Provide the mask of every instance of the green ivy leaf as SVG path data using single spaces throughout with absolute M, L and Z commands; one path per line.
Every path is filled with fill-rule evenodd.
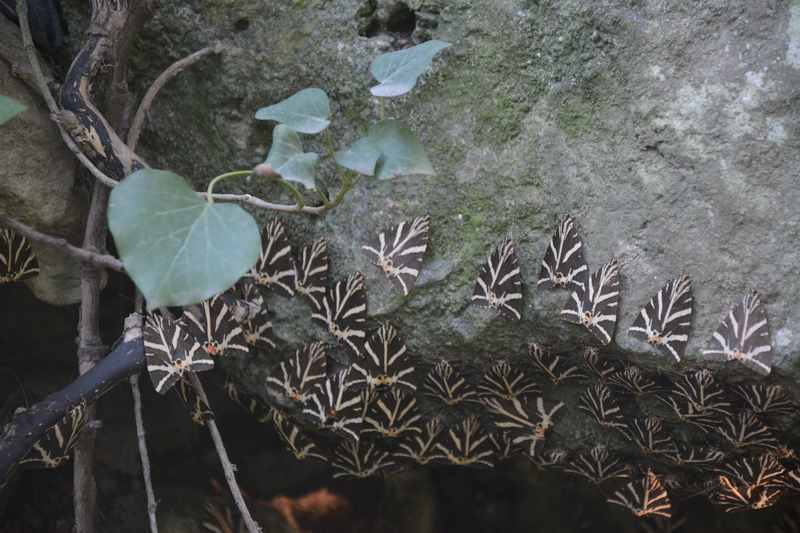
M 374 96 L 385 97 L 400 96 L 410 91 L 415 85 L 419 76 L 429 67 L 434 56 L 441 50 L 450 46 L 447 42 L 432 40 L 413 47 L 394 52 L 386 53 L 379 56 L 374 60 L 370 68 L 372 75 L 380 84 L 371 88 L 371 92 Z
M 335 155 L 336 162 L 341 166 L 364 175 L 370 176 L 374 175 L 376 165 L 381 155 L 380 151 L 369 137 L 365 137 L 358 140 L 348 148 L 344 150 L 337 151 Z
M 8 121 L 16 115 L 26 109 L 24 105 L 8 97 L 0 95 L 0 125 L 1 125 Z
M 259 120 L 272 120 L 283 124 L 297 132 L 309 134 L 317 134 L 329 126 L 330 109 L 328 96 L 323 90 L 316 88 L 307 88 L 296 93 L 280 103 L 259 109 L 254 117 Z
M 435 171 L 422 146 L 414 133 L 397 120 L 391 119 L 372 124 L 367 135 L 372 144 L 380 153 L 375 170 L 375 176 L 379 179 L 390 179 L 398 176 L 416 174 L 433 175 Z
M 316 188 L 315 179 L 315 167 L 319 159 L 319 155 L 315 153 L 304 153 L 300 137 L 294 130 L 280 123 L 273 131 L 273 142 L 265 163 L 270 164 L 275 172 L 281 175 L 283 180 L 300 183 L 308 189 L 312 190 Z
M 171 172 L 144 168 L 132 174 L 111 191 L 108 215 L 109 227 L 126 270 L 146 299 L 150 308 L 187 305 L 199 302 L 223 291 L 231 286 L 255 264 L 260 252 L 259 230 L 254 218 L 238 205 L 221 203 L 210 204 L 197 195 L 183 178 Z

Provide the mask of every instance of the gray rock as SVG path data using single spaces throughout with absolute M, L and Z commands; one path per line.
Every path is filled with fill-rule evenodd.
M 28 64 L 20 44 L 19 31 L 11 22 L 0 16 L 0 58 L 17 57 L 10 63 L 0 59 L 0 94 L 12 97 L 26 105 L 28 109 L 0 128 L 0 144 L 3 158 L 0 170 L 0 208 L 7 215 L 48 234 L 60 236 L 79 244 L 82 238 L 82 230 L 87 208 L 85 196 L 74 187 L 75 171 L 75 159 L 65 146 L 56 127 L 50 119 L 48 110 L 37 94 L 13 75 L 12 71 Z M 38 298 L 54 306 L 79 302 L 80 264 L 56 250 L 33 245 L 39 259 L 40 274 L 26 282 Z
M 453 43 L 411 95 L 388 103 L 386 115 L 400 118 L 418 131 L 438 172 L 437 176 L 389 181 L 362 180 L 344 204 L 324 218 L 285 217 L 297 242 L 324 235 L 330 242 L 334 278 L 361 269 L 367 277 L 371 315 L 401 327 L 412 350 L 427 359 L 439 356 L 480 361 L 522 351 L 533 340 L 571 350 L 593 340 L 557 316 L 568 294 L 534 291 L 534 280 L 558 214 L 569 212 L 577 217 L 593 269 L 615 256 L 622 262 L 623 297 L 615 347 L 650 365 L 671 365 L 626 334 L 639 308 L 669 279 L 687 271 L 694 279 L 696 310 L 689 358 L 697 357 L 728 308 L 750 287 L 761 291 L 767 306 L 779 367 L 791 370 L 800 351 L 800 307 L 795 304 L 800 254 L 794 245 L 800 235 L 796 85 L 800 82 L 800 8 L 787 2 L 691 2 L 465 1 L 410 3 L 421 21 L 411 37 L 430 36 Z M 220 38 L 236 49 L 222 58 L 204 60 L 167 87 L 157 101 L 141 148 L 156 165 L 179 171 L 200 186 L 221 171 L 261 162 L 269 146 L 271 125 L 254 121 L 252 112 L 310 85 L 324 88 L 335 102 L 332 132 L 338 147 L 350 143 L 377 114 L 377 103 L 369 98 L 369 63 L 386 45 L 388 3 L 339 0 L 333 2 L 271 5 L 250 1 L 163 5 L 134 55 L 141 90 L 169 62 Z M 407 299 L 399 295 L 358 249 L 375 230 L 426 212 L 432 215 L 432 241 L 418 288 Z M 507 234 L 518 241 L 525 287 L 525 320 L 514 324 L 467 305 L 478 268 L 491 247 Z M 288 341 L 321 337 L 299 307 L 276 300 L 276 330 Z M 281 192 L 263 183 L 224 184 L 228 191 L 249 191 L 274 200 Z M 363 35 L 371 17 L 379 17 L 379 32 L 371 39 Z M 309 137 L 307 149 L 322 149 Z M 335 189 L 336 177 L 325 180 Z

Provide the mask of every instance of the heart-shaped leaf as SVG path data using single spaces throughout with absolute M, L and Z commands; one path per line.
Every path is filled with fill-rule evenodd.
M 390 179 L 398 176 L 416 174 L 433 175 L 435 171 L 421 144 L 413 132 L 398 121 L 390 119 L 371 125 L 367 137 L 371 143 L 380 153 L 375 170 L 375 176 L 379 179 Z
M 296 93 L 290 97 L 277 104 L 259 109 L 254 117 L 259 120 L 272 120 L 283 124 L 297 132 L 309 134 L 317 134 L 329 126 L 330 109 L 328 96 L 323 90 L 316 88 L 307 88 Z
M 16 115 L 26 109 L 24 105 L 11 98 L 0 95 L 0 125 L 1 125 L 8 121 Z
M 199 302 L 227 289 L 254 265 L 260 253 L 260 238 L 258 226 L 252 216 L 238 205 L 221 203 L 208 203 L 198 196 L 183 178 L 171 172 L 149 169 L 144 169 L 131 174 L 112 190 L 108 212 L 109 227 L 126 270 L 146 299 L 150 308 L 187 305 Z
M 338 164 L 361 174 L 370 176 L 374 175 L 376 165 L 381 155 L 381 153 L 369 137 L 365 137 L 358 140 L 348 148 L 335 153 L 335 159 Z
M 380 84 L 371 88 L 371 92 L 374 96 L 385 97 L 400 96 L 410 91 L 415 85 L 418 78 L 430 65 L 434 56 L 441 50 L 451 45 L 443 41 L 431 40 L 413 47 L 380 55 L 373 62 L 370 68 L 372 75 Z
M 280 123 L 273 131 L 273 142 L 265 162 L 285 180 L 300 183 L 308 189 L 315 190 L 315 167 L 320 156 L 315 153 L 304 153 L 300 137 L 294 130 Z

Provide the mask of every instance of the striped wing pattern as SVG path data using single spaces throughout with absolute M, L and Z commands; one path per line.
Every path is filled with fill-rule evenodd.
M 214 361 L 195 339 L 191 337 L 181 326 L 179 322 L 171 320 L 158 314 L 149 314 L 146 320 L 143 333 L 147 369 L 155 389 L 159 394 L 164 394 L 174 386 L 176 382 L 182 378 L 185 372 L 197 372 L 211 370 L 214 366 Z
M 626 428 L 625 418 L 620 407 L 614 399 L 609 388 L 606 385 L 598 384 L 587 389 L 580 398 L 578 408 L 594 417 L 596 421 L 601 427 L 612 428 Z
M 33 277 L 39 274 L 39 267 L 38 260 L 27 238 L 9 229 L 0 229 L 0 284 L 22 281 Z
M 495 309 L 505 316 L 519 320 L 522 316 L 523 296 L 519 264 L 514 242 L 505 238 L 487 258 L 487 262 L 482 267 L 476 282 L 472 298 L 473 302 Z
M 569 322 L 583 325 L 587 329 L 604 344 L 609 344 L 612 339 L 618 316 L 620 295 L 620 287 L 618 263 L 615 258 L 589 277 L 587 288 L 573 291 L 567 306 L 561 313 L 563 319 Z
M 608 481 L 615 479 L 626 479 L 630 477 L 630 468 L 618 459 L 611 456 L 610 452 L 603 446 L 599 445 L 592 448 L 588 454 L 584 453 L 580 454 L 575 460 L 571 461 L 565 469 L 566 472 L 578 475 L 583 477 L 596 485 L 600 485 Z
M 275 409 L 272 420 L 277 432 L 284 444 L 286 448 L 296 459 L 301 461 L 310 458 L 316 459 L 327 462 L 328 460 L 319 446 L 306 435 L 302 433 L 299 427 L 289 418 Z
M 296 350 L 295 355 L 286 361 L 281 362 L 279 366 L 279 375 L 269 375 L 266 380 L 268 384 L 276 385 L 280 393 L 288 400 L 299 403 L 304 403 L 310 400 L 326 376 L 327 360 L 327 351 L 324 343 L 305 344 L 302 348 Z
M 669 281 L 642 309 L 629 330 L 631 336 L 642 339 L 679 362 L 683 356 L 688 340 L 693 310 L 693 303 L 691 279 L 685 274 L 680 277 Z
M 488 410 L 495 418 L 494 424 L 497 429 L 511 434 L 513 444 L 517 446 L 528 445 L 528 456 L 536 457 L 539 447 L 543 445 L 547 434 L 554 425 L 553 417 L 565 404 L 561 401 L 549 410 L 545 407 L 544 398 L 538 397 L 534 405 L 515 398 L 510 400 L 494 398 L 484 398 L 484 403 Z M 535 406 L 535 412 L 531 412 Z
M 477 392 L 471 384 L 467 382 L 466 378 L 446 360 L 440 360 L 427 375 L 424 385 L 424 394 L 435 397 L 447 405 L 451 407 L 467 401 L 475 401 L 477 398 Z
M 204 426 L 208 420 L 214 419 L 214 414 L 209 405 L 198 395 L 190 382 L 183 378 L 178 381 L 177 385 L 174 389 L 189 413 L 191 417 L 192 422 L 198 425 Z
M 416 391 L 416 386 L 411 380 L 415 368 L 411 362 L 405 345 L 396 328 L 385 323 L 368 340 L 364 346 L 365 356 L 354 362 L 352 368 L 364 377 L 358 381 L 364 383 L 371 389 L 391 387 L 392 388 L 401 387 Z
M 764 453 L 758 457 L 744 457 L 726 465 L 719 469 L 718 488 L 715 499 L 725 512 L 732 512 L 764 509 L 772 506 L 780 497 L 784 490 L 785 482 L 784 477 L 785 469 L 773 455 Z
M 516 399 L 525 400 L 527 396 L 541 392 L 537 386 L 532 380 L 528 378 L 524 372 L 513 367 L 505 361 L 499 361 L 494 365 L 484 374 L 482 382 L 478 387 L 480 397 L 495 397 L 501 399 Z
M 374 444 L 363 441 L 343 439 L 335 450 L 332 465 L 336 471 L 333 475 L 334 478 L 346 477 L 365 478 L 384 474 L 391 467 L 395 465 L 390 456 L 389 452 L 380 449 Z
M 403 222 L 396 226 L 379 234 L 377 239 L 361 247 L 372 256 L 374 264 L 380 268 L 398 287 L 406 296 L 412 290 L 420 271 L 425 253 L 427 249 L 430 224 L 430 216 L 416 217 L 410 222 Z
M 437 457 L 443 459 L 451 464 L 461 466 L 481 466 L 493 467 L 492 458 L 494 454 L 489 436 L 482 428 L 477 418 L 473 416 L 465 418 L 459 423 L 443 432 L 440 436 L 440 440 L 436 443 Z
M 294 297 L 295 277 L 295 268 L 292 257 L 291 246 L 286 235 L 283 224 L 275 218 L 262 231 L 262 240 L 260 256 L 255 265 L 251 270 L 250 275 L 254 283 L 287 297 Z
M 744 296 L 740 303 L 733 307 L 713 335 L 710 349 L 703 350 L 704 356 L 712 360 L 730 361 L 734 360 L 739 361 L 751 369 L 765 376 L 771 372 L 771 365 L 773 356 L 766 311 L 760 300 L 759 294 L 754 291 Z
M 247 393 L 243 391 L 232 381 L 226 381 L 223 387 L 227 397 L 232 401 L 240 406 L 248 412 L 260 423 L 265 423 L 271 421 L 273 414 L 273 409 L 261 398 L 253 394 Z
M 344 280 L 338 281 L 333 288 L 328 289 L 322 303 L 322 308 L 316 312 L 312 313 L 312 318 L 325 326 L 338 342 L 343 342 L 352 350 L 355 355 L 360 355 L 366 335 L 367 298 L 363 274 L 356 272 Z
M 607 502 L 624 507 L 638 517 L 654 517 L 671 518 L 671 503 L 667 491 L 654 472 L 649 470 L 642 479 L 628 483 L 623 490 L 615 491 L 611 498 L 607 498 Z
M 202 347 L 211 356 L 226 356 L 236 351 L 248 353 L 249 349 L 242 327 L 233 317 L 232 309 L 226 304 L 222 295 L 218 295 L 208 300 L 185 308 L 181 320 L 181 325 Z
M 356 382 L 351 379 L 349 368 L 341 371 L 333 376 L 328 376 L 322 383 L 320 390 L 311 396 L 302 412 L 311 415 L 324 428 L 343 433 L 357 441 L 363 420 L 362 415 L 362 408 L 363 396 L 356 386 Z
M 305 297 L 311 304 L 316 311 L 322 308 L 322 302 L 325 297 L 328 281 L 329 262 L 326 239 L 318 239 L 311 244 L 304 246 L 295 262 L 296 271 L 295 280 L 295 291 Z
M 400 442 L 398 446 L 399 450 L 395 453 L 395 457 L 413 460 L 418 464 L 423 465 L 429 464 L 436 459 L 436 444 L 439 436 L 442 430 L 442 426 L 438 418 L 433 418 L 426 422 L 422 432 Z
M 574 219 L 569 215 L 563 215 L 559 223 L 558 227 L 550 242 L 544 257 L 537 284 L 546 288 L 571 288 L 575 290 L 583 290 L 588 276 L 588 266 L 583 257 L 583 243 L 575 227 Z
M 367 434 L 372 433 L 384 438 L 395 439 L 407 437 L 413 434 L 419 434 L 423 431 L 420 426 L 421 416 L 417 413 L 416 399 L 415 395 L 407 393 L 402 390 L 396 389 L 387 394 L 376 398 L 371 402 L 364 420 L 365 429 L 362 433 Z
M 58 467 L 68 461 L 72 450 L 77 442 L 81 432 L 86 427 L 88 420 L 87 406 L 82 403 L 73 408 L 56 424 L 47 430 L 40 440 L 36 442 L 28 454 L 20 463 L 30 468 L 43 468 L 48 469 Z
M 247 282 L 242 285 L 242 291 L 244 300 L 247 304 L 249 311 L 245 320 L 241 321 L 241 326 L 245 340 L 249 348 L 259 352 L 268 352 L 277 348 L 277 340 L 274 335 L 269 309 L 264 301 L 264 297 L 260 294 L 253 283 Z

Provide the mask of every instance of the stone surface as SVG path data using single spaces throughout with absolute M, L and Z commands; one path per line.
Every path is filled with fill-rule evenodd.
M 335 278 L 359 269 L 366 273 L 371 317 L 399 325 L 416 355 L 477 360 L 520 352 L 533 340 L 567 349 L 592 341 L 581 330 L 557 318 L 567 294 L 534 291 L 534 280 L 558 214 L 572 212 L 580 223 L 590 265 L 596 269 L 614 255 L 621 261 L 623 296 L 615 346 L 650 364 L 670 365 L 664 358 L 644 356 L 648 348 L 625 334 L 640 307 L 669 279 L 687 271 L 695 283 L 695 323 L 688 351 L 693 357 L 704 347 L 723 314 L 750 287 L 761 291 L 767 306 L 779 366 L 790 369 L 800 350 L 800 306 L 795 305 L 800 254 L 793 244 L 800 236 L 797 86 L 800 77 L 800 6 L 784 1 L 669 2 L 659 1 L 409 1 L 416 18 L 414 33 L 408 36 L 395 2 L 353 1 L 263 3 L 215 1 L 163 5 L 135 54 L 136 66 L 152 75 L 136 78 L 142 87 L 172 60 L 221 38 L 235 47 L 227 56 L 204 61 L 167 86 L 157 101 L 141 148 L 148 160 L 182 173 L 201 186 L 217 173 L 262 161 L 269 146 L 271 125 L 254 121 L 253 111 L 311 85 L 324 88 L 335 102 L 332 133 L 338 147 L 350 143 L 378 113 L 377 101 L 369 98 L 369 63 L 378 53 L 424 36 L 453 42 L 411 95 L 388 103 L 386 115 L 402 119 L 418 131 L 438 172 L 435 177 L 361 181 L 342 206 L 325 218 L 285 217 L 297 242 L 324 235 L 329 241 Z M 403 299 L 360 252 L 360 245 L 377 229 L 426 212 L 432 215 L 432 241 L 417 291 Z M 514 324 L 467 305 L 477 271 L 488 250 L 507 234 L 518 241 L 525 287 L 525 320 Z M 285 341 L 296 342 L 322 335 L 309 323 L 305 307 L 276 301 L 276 330 Z M 279 190 L 259 183 L 228 183 L 222 189 L 255 192 L 267 198 L 280 198 Z M 310 138 L 307 149 L 322 149 Z
M 40 97 L 13 75 L 12 69 L 25 68 L 27 61 L 19 43 L 19 31 L 11 22 L 0 16 L 0 94 L 13 97 L 27 106 L 27 110 L 0 128 L 0 144 L 2 156 L 0 171 L 0 209 L 6 214 L 45 233 L 64 237 L 76 243 L 81 242 L 87 206 L 85 196 L 75 186 L 75 159 L 64 145 L 57 129 L 49 117 L 49 112 Z M 64 305 L 79 302 L 80 264 L 54 249 L 39 247 L 34 243 L 40 266 L 40 275 L 26 282 L 38 298 L 52 305 Z M 17 59 L 9 61 L 2 60 L 13 57 Z

